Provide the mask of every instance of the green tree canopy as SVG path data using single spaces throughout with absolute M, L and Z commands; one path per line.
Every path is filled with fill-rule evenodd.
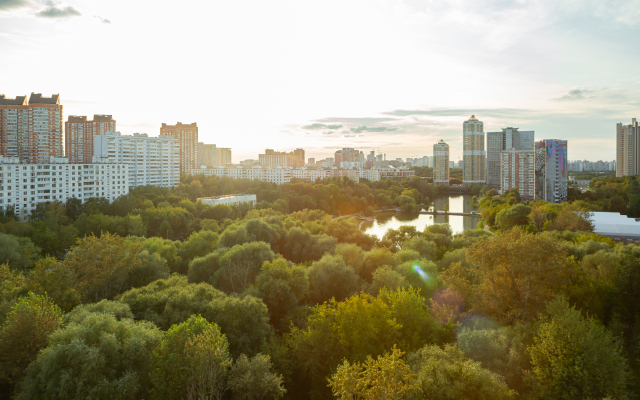
M 62 311 L 47 297 L 30 293 L 14 304 L 0 330 L 0 380 L 6 380 L 13 386 L 17 384 L 23 376 L 27 367 L 36 357 L 39 351 L 47 346 L 50 334 L 62 324 Z
M 167 330 L 173 325 L 183 322 L 189 319 L 191 315 L 199 314 L 209 321 L 217 324 L 226 336 L 230 344 L 231 353 L 236 356 L 242 353 L 250 355 L 256 354 L 272 331 L 269 321 L 267 308 L 261 300 L 249 295 L 243 297 L 229 296 L 205 283 L 195 284 L 188 283 L 185 276 L 173 276 L 168 279 L 156 281 L 144 287 L 131 290 L 122 294 L 118 300 L 129 305 L 136 319 L 141 319 L 152 321 L 162 329 Z
M 621 353 L 621 343 L 605 328 L 593 319 L 583 317 L 579 311 L 572 307 L 563 298 L 550 303 L 548 307 L 548 317 L 544 319 L 538 330 L 534 345 L 529 348 L 532 362 L 532 373 L 535 379 L 534 390 L 537 398 L 575 399 L 598 398 L 626 398 L 629 375 L 627 362 Z
M 151 353 L 161 341 L 162 334 L 153 323 L 145 321 L 134 322 L 132 319 L 124 318 L 118 321 L 114 315 L 93 313 L 77 324 L 72 322 L 65 327 L 56 331 L 50 336 L 48 345 L 27 368 L 26 375 L 21 384 L 17 399 L 87 399 L 105 400 L 114 398 L 135 400 L 147 397 L 151 387 L 148 375 Z

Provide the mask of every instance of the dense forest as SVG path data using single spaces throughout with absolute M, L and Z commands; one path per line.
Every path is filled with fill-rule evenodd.
M 640 218 L 640 181 L 635 177 L 597 179 L 587 193 L 570 190 L 569 203 L 522 202 L 517 190 L 500 195 L 484 187 L 471 188 L 484 219 L 479 228 L 454 235 L 448 225 L 431 225 L 421 232 L 407 225 L 388 232 L 380 239 L 363 233 L 354 214 L 369 215 L 387 208 L 409 213 L 431 203 L 445 190 L 418 178 L 361 183 L 335 178 L 309 183 L 297 180 L 283 185 L 200 176 L 184 176 L 177 188 L 140 187 L 111 203 L 103 199 L 43 204 L 23 223 L 8 209 L 0 215 L 0 398 L 29 399 L 628 399 L 640 396 L 640 247 L 594 234 L 588 211 L 614 211 Z M 259 198 L 256 206 L 205 206 L 198 197 L 251 192 Z

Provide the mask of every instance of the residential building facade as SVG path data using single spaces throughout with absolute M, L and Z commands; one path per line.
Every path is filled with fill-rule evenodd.
M 341 162 L 365 162 L 365 157 L 363 152 L 352 148 L 344 148 L 335 152 L 334 163 L 335 166 L 339 167 Z
M 230 164 L 232 164 L 232 152 L 231 148 L 222 148 L 218 147 L 217 150 L 217 154 L 218 166 L 222 166 Z
M 168 136 L 150 137 L 146 134 L 122 135 L 118 132 L 109 132 L 103 135 L 95 135 L 94 140 L 94 162 L 108 162 L 128 165 L 129 176 L 128 183 L 130 188 L 148 185 L 167 187 L 175 187 L 180 181 L 180 148 L 178 140 Z
M 434 144 L 433 149 L 434 156 L 433 169 L 433 180 L 434 184 L 441 184 L 448 185 L 450 180 L 449 169 L 449 145 L 441 139 L 438 143 Z
M 568 171 L 567 170 L 567 140 L 546 139 L 536 142 L 535 148 L 535 199 L 539 199 L 554 203 L 567 202 Z
M 218 154 L 217 149 L 215 144 L 206 144 L 202 142 L 198 142 L 197 147 L 197 159 L 198 157 L 197 166 L 199 168 L 204 167 L 212 168 L 218 165 Z
M 69 160 L 70 163 L 91 163 L 93 156 L 93 136 L 116 131 L 116 122 L 111 115 L 95 114 L 92 120 L 87 120 L 87 116 L 69 116 L 65 124 L 65 155 Z
M 18 96 L 13 99 L 9 99 L 4 95 L 0 95 L 0 155 L 12 158 L 16 157 L 23 163 L 48 163 L 52 157 L 58 158 L 63 156 L 63 107 L 60 103 L 60 97 L 57 93 L 49 97 L 43 97 L 42 94 L 31 93 L 28 100 L 26 96 Z
M 477 119 L 473 114 L 468 120 L 463 122 L 463 182 L 466 184 L 486 184 L 486 162 L 485 139 L 483 123 Z
M 500 183 L 501 193 L 505 193 L 512 189 L 517 189 L 523 201 L 532 201 L 535 197 L 535 152 L 532 150 L 516 150 L 512 148 L 500 153 L 501 163 L 501 181 Z
M 178 140 L 180 151 L 180 171 L 186 173 L 190 173 L 191 169 L 198 167 L 198 157 L 197 153 L 198 147 L 198 128 L 196 123 L 186 124 L 179 122 L 175 125 L 167 125 L 166 123 L 162 123 L 160 130 L 160 136 L 168 136 Z
M 517 150 L 534 150 L 534 145 L 535 135 L 534 131 L 519 131 L 519 128 L 508 127 L 502 129 L 502 132 L 487 132 L 487 185 L 494 187 L 499 188 L 502 181 L 501 176 L 501 152 L 512 149 Z
M 21 220 L 26 220 L 39 203 L 58 201 L 64 203 L 70 198 L 77 198 L 83 202 L 90 198 L 102 197 L 112 201 L 121 196 L 129 193 L 129 186 L 127 182 L 129 174 L 129 168 L 128 164 L 107 162 L 90 164 L 69 164 L 66 158 L 52 158 L 49 163 L 31 164 L 21 163 L 19 157 L 0 157 L 0 207 L 4 208 L 9 207 L 13 208 Z
M 631 124 L 627 125 L 620 123 L 616 124 L 616 176 L 621 177 L 631 175 L 640 175 L 640 128 L 636 118 L 633 118 Z

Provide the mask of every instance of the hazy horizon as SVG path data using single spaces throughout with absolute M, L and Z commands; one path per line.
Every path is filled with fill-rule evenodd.
M 35 93 L 60 94 L 66 120 L 69 115 L 113 114 L 123 135 L 138 132 L 158 135 L 161 123 L 198 122 L 200 141 L 233 148 L 233 162 L 255 157 L 266 148 L 285 150 L 303 147 L 307 157 L 325 158 L 341 147 L 354 147 L 364 151 L 381 150 L 390 159 L 432 155 L 432 145 L 441 138 L 451 144 L 451 160 L 462 159 L 462 123 L 473 114 L 484 123 L 486 132 L 511 126 L 536 131 L 536 139 L 557 138 L 569 140 L 568 159 L 615 160 L 615 123 L 640 118 L 640 78 L 639 73 L 640 9 L 631 1 L 596 2 L 592 1 L 477 2 L 400 0 L 305 3 L 291 1 L 214 3 L 188 1 L 177 4 L 158 2 L 0 0 L 0 93 L 10 97 Z

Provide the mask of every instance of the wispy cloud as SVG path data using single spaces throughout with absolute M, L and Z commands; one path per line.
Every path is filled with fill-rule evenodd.
M 330 129 L 334 130 L 339 129 L 344 125 L 340 124 L 329 125 L 318 123 L 313 123 L 313 124 L 302 126 L 301 129 L 312 130 L 326 129 Z
M 367 132 L 380 132 L 395 131 L 398 129 L 394 127 L 384 127 L 380 126 L 376 127 L 368 127 L 365 125 L 364 125 L 349 129 L 351 130 L 351 131 L 356 133 Z
M 107 24 L 111 24 L 111 21 L 105 18 L 98 16 L 96 16 L 94 15 L 95 18 L 99 19 L 102 23 Z
M 573 89 L 566 94 L 559 98 L 554 99 L 560 101 L 571 101 L 588 99 L 594 97 L 593 91 L 586 89 Z

